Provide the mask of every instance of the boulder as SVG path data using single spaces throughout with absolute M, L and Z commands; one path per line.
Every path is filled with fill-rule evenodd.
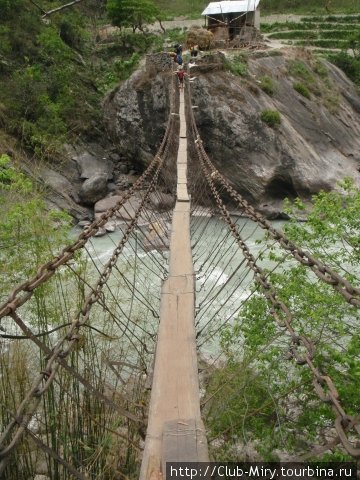
M 88 152 L 84 152 L 72 158 L 77 164 L 80 170 L 80 175 L 82 179 L 89 179 L 96 175 L 101 174 L 105 175 L 108 180 L 112 179 L 113 175 L 114 165 L 112 161 L 106 158 L 99 158 L 93 155 Z
M 170 245 L 170 241 L 168 233 L 169 231 L 168 227 L 165 222 L 160 221 L 158 222 L 154 222 L 148 225 L 147 229 L 143 243 L 143 247 L 145 251 L 155 250 L 154 249 L 159 251 L 168 250 Z
M 125 220 L 131 220 L 135 215 L 137 209 L 139 208 L 140 202 L 137 198 L 132 198 L 126 202 L 120 210 L 115 213 L 115 217 Z M 113 195 L 115 196 L 105 198 L 101 200 L 96 203 L 94 209 L 96 214 L 105 212 L 109 209 L 114 207 L 123 197 L 119 195 Z
M 118 166 L 118 170 L 120 174 L 127 174 L 129 170 L 127 164 L 123 163 Z
M 117 227 L 117 225 L 113 222 L 107 222 L 104 226 L 105 230 L 110 233 L 115 231 Z
M 122 157 L 137 168 L 149 164 L 161 143 L 166 127 L 169 109 L 169 82 L 168 75 L 157 75 L 152 79 L 144 68 L 134 73 L 129 79 L 121 84 L 117 89 L 112 91 L 104 101 L 104 119 L 111 138 L 121 152 Z
M 83 221 L 78 222 L 77 226 L 80 227 L 87 227 L 92 223 L 88 220 L 81 220 Z
M 165 211 L 169 210 L 173 208 L 175 204 L 175 198 L 173 195 L 162 193 L 151 193 L 149 197 L 150 202 L 151 204 L 156 210 L 161 211 Z
M 107 182 L 107 178 L 106 174 L 96 174 L 85 181 L 81 187 L 80 192 L 80 197 L 83 203 L 92 205 L 102 198 L 107 194 L 108 190 Z
M 100 237 L 104 236 L 107 232 L 105 228 L 104 227 L 100 227 L 98 231 L 96 232 L 94 236 L 96 237 Z

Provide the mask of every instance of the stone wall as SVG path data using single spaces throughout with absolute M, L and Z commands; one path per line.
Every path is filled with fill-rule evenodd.
M 146 55 L 146 70 L 149 72 L 154 71 L 154 73 L 162 72 L 166 71 L 171 70 L 172 66 L 173 60 L 168 53 L 164 52 L 159 53 L 151 54 Z

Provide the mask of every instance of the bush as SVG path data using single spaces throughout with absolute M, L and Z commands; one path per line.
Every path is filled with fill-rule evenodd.
M 344 52 L 334 55 L 328 56 L 329 60 L 342 70 L 343 70 L 346 75 L 355 83 L 360 86 L 360 60 L 352 57 Z
M 226 59 L 225 62 L 225 68 L 232 73 L 239 76 L 246 76 L 248 72 L 247 71 L 247 65 L 245 60 L 243 56 L 239 55 L 238 55 L 236 56 L 235 56 L 230 59 Z
M 290 75 L 301 78 L 305 80 L 310 83 L 313 83 L 315 79 L 314 78 L 308 67 L 303 61 L 297 59 L 288 61 L 288 71 Z
M 270 96 L 274 94 L 276 90 L 276 85 L 273 79 L 270 77 L 266 75 L 260 78 L 260 86 L 262 90 Z
M 261 120 L 269 126 L 271 127 L 275 127 L 279 125 L 280 125 L 281 121 L 280 113 L 278 111 L 274 110 L 265 110 L 261 112 Z
M 295 82 L 293 85 L 293 88 L 299 93 L 303 96 L 309 99 L 311 98 L 311 96 L 310 92 L 307 87 L 303 84 L 299 82 Z

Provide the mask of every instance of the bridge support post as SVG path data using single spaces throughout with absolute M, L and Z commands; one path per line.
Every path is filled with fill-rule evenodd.
M 149 418 L 140 478 L 142 480 L 155 480 L 166 477 L 166 462 L 191 462 L 208 461 L 208 451 L 205 433 L 200 411 L 200 400 L 194 318 L 195 304 L 195 281 L 190 240 L 190 198 L 187 188 L 187 147 L 184 93 L 180 90 L 180 135 L 177 162 L 177 201 L 174 209 L 171 235 L 169 276 L 162 286 L 161 298 L 160 321 L 149 412 Z

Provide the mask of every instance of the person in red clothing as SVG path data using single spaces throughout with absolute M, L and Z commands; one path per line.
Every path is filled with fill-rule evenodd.
M 180 67 L 176 73 L 176 74 L 178 78 L 179 86 L 180 89 L 183 89 L 184 87 L 184 78 L 189 75 L 181 68 Z

